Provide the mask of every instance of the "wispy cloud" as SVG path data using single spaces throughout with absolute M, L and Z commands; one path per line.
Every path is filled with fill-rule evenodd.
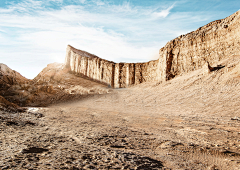
M 1 29 L 0 28 L 0 32 L 6 33 L 6 31 Z
M 161 17 L 165 18 L 170 14 L 170 10 L 174 7 L 175 4 L 172 5 L 166 9 L 162 10 L 159 12 L 154 12 L 152 13 L 153 17 L 157 19 L 157 18 Z
M 111 12 L 116 14 L 123 13 L 126 15 L 132 14 L 130 15 L 138 14 L 139 11 L 143 11 L 144 10 L 140 7 L 136 7 L 132 6 L 131 5 L 129 1 L 125 1 L 121 4 L 117 5 L 110 5 L 108 9 L 107 10 L 111 11 Z
M 98 6 L 106 5 L 105 4 L 103 1 L 99 0 L 94 0 L 93 2 Z

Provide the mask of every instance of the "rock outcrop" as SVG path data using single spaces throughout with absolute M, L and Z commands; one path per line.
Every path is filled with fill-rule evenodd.
M 0 63 L 0 90 L 3 89 L 7 88 L 5 87 L 11 87 L 9 86 L 14 85 L 26 83 L 30 81 L 29 79 L 28 81 L 28 79 L 24 77 L 19 73 L 14 70 L 10 69 L 7 65 Z
M 239 55 L 240 53 L 239 49 L 240 45 L 240 13 L 239 11 L 224 19 L 214 21 L 192 32 L 185 35 L 182 35 L 171 41 L 167 43 L 165 47 L 161 48 L 159 52 L 160 57 L 159 60 L 159 66 L 160 70 L 158 70 L 161 76 L 160 77 L 161 80 L 168 80 L 174 77 L 191 71 L 196 70 L 202 68 L 208 61 L 212 65 L 214 65 L 221 60 L 228 58 L 235 55 Z
M 70 69 L 72 73 L 84 75 L 108 84 L 115 88 L 120 88 L 138 84 L 143 82 L 156 81 L 162 82 L 163 81 L 167 81 L 175 77 L 201 68 L 205 65 L 214 65 L 219 61 L 235 55 L 240 55 L 239 46 L 240 48 L 240 13 L 239 11 L 224 19 L 215 21 L 214 21 L 192 32 L 185 35 L 182 35 L 167 43 L 164 47 L 159 50 L 159 59 L 145 63 L 116 63 L 102 59 L 94 55 L 84 51 L 78 50 L 69 45 L 67 48 L 65 63 L 66 67 Z
M 95 80 L 99 80 L 101 82 L 106 83 L 111 86 L 115 88 L 119 88 L 126 87 L 148 81 L 152 81 L 156 80 L 157 67 L 158 61 L 152 61 L 145 63 L 116 63 L 102 59 L 94 55 L 84 51 L 79 50 L 69 45 L 68 44 L 66 57 L 65 62 L 66 67 L 70 69 L 71 72 L 77 74 L 86 76 Z
M 24 77 L 19 73 L 14 70 L 10 69 L 7 65 L 0 63 L 0 110 L 8 111 L 13 112 L 20 112 L 24 111 L 24 108 L 22 108 L 16 104 L 12 103 L 15 100 L 11 101 L 9 101 L 4 97 L 8 95 L 8 90 L 12 88 L 11 87 L 15 86 L 18 87 L 22 85 L 20 84 L 27 84 L 31 81 L 30 80 Z M 21 98 L 23 96 L 18 96 L 18 98 Z M 12 95 L 11 97 L 13 97 Z

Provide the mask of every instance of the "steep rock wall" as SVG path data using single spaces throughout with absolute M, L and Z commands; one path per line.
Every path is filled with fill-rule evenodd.
M 185 35 L 182 35 L 171 41 L 166 44 L 165 47 L 161 48 L 159 52 L 159 74 L 161 74 L 160 79 L 164 81 L 172 78 L 176 76 L 201 68 L 205 65 L 207 61 L 212 65 L 221 60 L 230 57 L 234 55 L 239 55 L 240 53 L 239 46 L 240 48 L 240 13 L 239 11 L 224 19 L 214 21 L 192 32 Z
M 110 85 L 115 88 L 120 88 L 127 87 L 148 81 L 155 81 L 157 77 L 156 75 L 157 71 L 157 66 L 158 62 L 157 60 L 144 63 L 116 63 L 102 59 L 94 55 L 84 51 L 79 50 L 69 45 L 68 45 L 66 54 L 65 63 L 66 67 L 70 69 L 72 73 L 84 75 L 95 80 L 98 80 L 102 82 Z

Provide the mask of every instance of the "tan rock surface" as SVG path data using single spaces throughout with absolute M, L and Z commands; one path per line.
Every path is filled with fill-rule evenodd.
M 79 50 L 69 45 L 68 45 L 66 54 L 65 63 L 66 67 L 69 68 L 72 73 L 78 75 L 83 75 L 93 79 L 93 80 L 97 80 L 103 83 L 105 83 L 115 88 L 123 88 L 139 84 L 143 82 L 150 81 L 157 81 L 157 65 L 158 61 L 152 61 L 145 63 L 116 63 L 102 59 L 94 55 L 84 51 Z
M 10 69 L 7 65 L 0 63 L 0 85 L 5 86 L 19 84 L 27 83 L 29 81 L 28 79 L 24 77 L 19 73 L 14 70 Z M 4 88 L 2 87 L 0 87 L 0 88 Z
M 30 83 L 28 82 L 31 81 L 24 77 L 19 73 L 14 70 L 10 69 L 7 65 L 0 63 L 0 110 L 5 110 L 13 112 L 21 111 L 20 112 L 24 110 L 24 109 L 15 104 L 10 102 L 3 97 L 4 96 L 6 95 L 6 90 L 7 90 L 13 86 L 19 86 L 22 84 Z
M 240 55 L 239 46 L 240 48 L 240 12 L 238 11 L 225 19 L 214 21 L 192 32 L 185 35 L 182 35 L 171 41 L 166 44 L 159 52 L 160 56 L 159 61 L 160 70 L 162 67 L 162 75 L 166 74 L 166 80 L 170 79 L 173 77 L 193 71 L 203 67 L 207 61 L 212 65 L 213 65 L 220 61 L 220 60 L 230 58 L 235 55 Z M 160 77 L 163 81 L 165 76 L 162 78 Z

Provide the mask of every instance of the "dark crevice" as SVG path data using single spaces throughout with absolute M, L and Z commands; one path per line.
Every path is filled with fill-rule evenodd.
M 171 73 L 172 65 L 173 57 L 174 55 L 171 48 L 170 52 L 168 52 L 167 60 L 166 65 L 166 80 L 170 80 L 176 76 Z
M 88 67 L 88 60 L 86 60 L 86 66 L 85 75 L 87 75 Z
M 115 85 L 114 84 L 115 70 L 115 64 L 112 64 L 112 78 L 111 85 L 113 89 Z
M 123 87 L 123 69 L 124 63 L 119 63 L 119 88 L 122 87 Z
M 133 73 L 132 80 L 132 84 L 135 84 L 135 64 L 133 64 Z
M 125 148 L 125 146 L 117 145 L 112 145 L 109 147 L 116 148 Z
M 141 84 L 143 81 L 143 77 L 142 72 L 143 68 L 142 70 L 142 63 L 139 68 L 140 78 L 139 80 Z
M 104 68 L 102 68 L 101 79 L 102 81 L 104 73 Z

